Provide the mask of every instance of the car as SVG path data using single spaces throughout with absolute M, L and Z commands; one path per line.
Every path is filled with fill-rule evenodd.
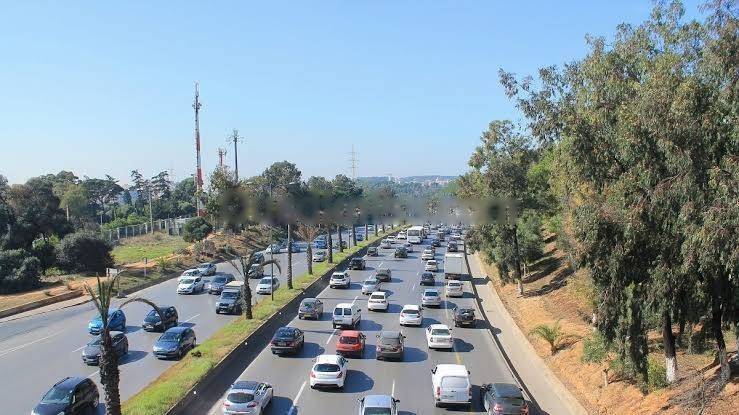
M 397 258 L 406 258 L 408 257 L 407 250 L 403 246 L 396 248 L 394 252 L 394 257 Z
M 291 253 L 300 253 L 301 251 L 300 245 L 299 245 L 294 242 L 293 242 L 289 244 Z
M 338 303 L 333 312 L 332 323 L 334 329 L 340 327 L 349 327 L 356 328 L 359 326 L 361 319 L 361 309 L 354 303 Z
M 109 330 L 125 332 L 126 328 L 126 317 L 123 311 L 119 309 L 110 309 L 108 315 L 108 326 Z M 103 326 L 102 318 L 99 314 L 88 323 L 88 331 L 90 334 L 97 335 L 101 333 Z
M 458 252 L 458 247 L 457 243 L 450 241 L 447 246 L 447 252 Z
M 326 260 L 326 252 L 321 250 L 314 252 L 312 256 L 312 261 L 315 262 L 322 262 Z
M 374 291 L 370 296 L 368 300 L 367 309 L 375 311 L 380 310 L 387 311 L 389 306 L 388 298 L 387 297 L 387 293 L 383 291 Z
M 217 267 L 215 263 L 210 262 L 206 262 L 198 265 L 196 269 L 200 272 L 201 276 L 211 276 L 215 274 L 217 269 Z
M 304 298 L 299 305 L 298 316 L 299 319 L 312 318 L 318 320 L 320 320 L 323 313 L 323 302 L 316 298 Z
M 388 239 L 383 239 L 380 244 L 380 248 L 384 249 L 388 249 L 392 248 L 392 244 L 390 240 Z
M 165 331 L 153 345 L 153 354 L 157 359 L 180 358 L 189 350 L 196 346 L 196 338 L 194 330 L 189 327 L 176 326 Z
M 463 286 L 461 281 L 457 280 L 449 280 L 445 287 L 446 297 L 463 297 Z
M 274 393 L 273 388 L 270 384 L 262 382 L 239 380 L 232 384 L 224 399 L 222 407 L 224 415 L 262 415 L 271 402 Z
M 328 247 L 328 245 L 326 239 L 315 239 L 313 243 L 314 248 L 319 249 L 327 249 Z
M 436 247 L 435 247 L 432 245 L 430 245 L 427 249 L 431 251 L 435 256 L 436 253 Z
M 426 262 L 425 267 L 424 266 L 425 271 L 436 272 L 438 271 L 438 268 L 437 261 L 432 259 Z
M 392 235 L 388 235 L 386 238 L 386 239 L 389 243 L 393 243 L 396 242 L 396 237 Z
M 455 307 L 453 310 L 453 315 L 454 323 L 455 327 L 465 326 L 469 326 L 474 327 L 476 323 L 475 312 L 473 308 Z
M 429 249 L 425 249 L 422 253 L 421 258 L 423 260 L 433 260 L 434 258 L 434 253 L 433 251 Z
M 469 379 L 469 372 L 465 366 L 460 364 L 438 364 L 431 370 L 432 376 L 432 388 L 435 406 L 448 405 L 463 405 L 470 408 L 472 401 L 472 386 Z
M 54 384 L 50 390 L 44 394 L 40 401 L 33 409 L 31 413 L 33 415 L 82 414 L 88 412 L 96 412 L 99 404 L 99 394 L 98 389 L 94 382 L 88 378 L 78 377 L 67 377 Z
M 142 329 L 146 331 L 164 331 L 167 329 L 178 325 L 178 312 L 174 306 L 160 305 L 157 310 L 151 309 L 145 317 L 142 323 Z
M 356 235 L 356 240 L 358 241 L 362 241 L 364 240 L 364 236 L 363 234 L 358 232 Z M 350 232 L 350 237 L 352 236 Z
M 297 354 L 304 346 L 305 341 L 304 338 L 304 333 L 300 329 L 292 327 L 280 327 L 275 333 L 270 343 L 271 352 L 274 354 Z
M 256 290 L 257 294 L 272 294 L 272 292 L 280 287 L 280 280 L 276 277 L 263 277 L 256 286 Z
M 180 279 L 177 288 L 177 294 L 193 294 L 199 292 L 203 292 L 205 288 L 205 285 L 202 277 L 198 276 L 196 277 L 192 277 L 184 278 Z
M 235 280 L 235 277 L 231 274 L 219 274 L 212 277 L 208 287 L 208 294 L 220 294 L 225 286 L 227 284 Z
M 413 244 L 409 243 L 411 242 L 405 242 L 403 246 L 406 250 L 408 252 L 413 252 Z
M 373 415 L 377 414 L 388 415 L 398 415 L 397 405 L 400 401 L 389 395 L 368 395 L 358 399 L 359 407 L 359 415 Z
M 249 268 L 247 275 L 247 277 L 251 279 L 262 278 L 264 275 L 264 269 L 262 265 L 260 264 L 252 264 Z
M 404 305 L 400 313 L 399 318 L 399 322 L 400 326 L 413 325 L 417 326 L 421 326 L 423 321 L 423 316 L 422 307 L 418 305 Z
M 483 406 L 487 414 L 504 414 L 529 415 L 529 409 L 521 390 L 517 385 L 505 383 L 489 383 L 481 385 L 481 397 Z
M 368 247 L 366 256 L 378 256 L 378 249 L 375 247 Z
M 278 254 L 285 248 L 282 243 L 275 243 L 268 245 L 264 252 L 267 253 L 274 254 Z
M 390 282 L 392 278 L 392 273 L 390 269 L 391 268 L 384 267 L 386 268 L 378 268 L 376 272 L 375 273 L 375 277 L 378 281 L 385 282 Z
M 430 245 L 433 247 L 441 247 L 441 241 L 439 239 L 435 239 L 433 240 L 432 240 Z
M 199 269 L 195 268 L 191 269 L 189 269 L 182 272 L 182 273 L 178 278 L 178 284 L 182 279 L 200 277 L 201 273 Z
M 434 286 L 435 284 L 435 277 L 433 273 L 431 272 L 426 272 L 426 271 L 421 273 L 420 280 L 420 285 L 427 285 Z
M 366 266 L 365 260 L 361 258 L 352 258 L 349 263 L 348 268 L 348 269 L 353 270 L 364 270 Z
M 366 341 L 366 337 L 362 332 L 355 330 L 345 330 L 340 333 L 337 344 L 336 349 L 337 354 L 344 356 L 353 356 L 358 358 L 362 357 L 365 347 Z
M 336 272 L 333 272 L 330 278 L 329 284 L 330 288 L 342 287 L 345 288 L 350 288 L 351 284 L 351 278 L 348 272 L 344 271 L 340 271 Z
M 434 306 L 439 307 L 441 304 L 441 298 L 439 293 L 437 289 L 425 289 L 422 295 L 421 302 L 423 307 L 430 306 Z
M 427 345 L 429 349 L 437 349 L 441 348 L 452 349 L 454 344 L 454 340 L 452 336 L 452 330 L 447 326 L 443 324 L 432 324 L 427 327 L 426 332 Z
M 406 240 L 407 238 L 406 233 L 401 231 L 401 232 L 398 233 L 395 239 L 398 240 Z
M 348 360 L 342 356 L 338 355 L 319 355 L 315 360 L 309 374 L 309 379 L 310 387 L 314 389 L 319 386 L 334 386 L 339 388 L 343 388 L 346 380 L 348 365 Z
M 391 359 L 403 360 L 404 350 L 404 341 L 406 337 L 398 331 L 389 331 L 383 330 L 377 335 L 376 346 L 376 360 Z
M 224 313 L 235 314 L 242 314 L 242 290 L 244 286 L 244 281 L 232 281 L 224 287 L 218 300 L 215 305 L 215 310 L 216 314 Z
M 83 348 L 81 356 L 83 363 L 90 365 L 95 365 L 99 364 L 101 349 L 101 337 L 99 336 L 92 340 Z M 111 336 L 112 344 L 114 350 L 119 359 L 128 353 L 129 347 L 128 339 L 124 333 L 117 333 Z
M 362 284 L 361 293 L 368 295 L 376 291 L 380 290 L 382 283 L 374 277 L 370 277 L 363 281 Z

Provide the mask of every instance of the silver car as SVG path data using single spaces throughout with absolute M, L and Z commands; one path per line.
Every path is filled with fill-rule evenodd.
M 376 291 L 380 290 L 381 286 L 382 283 L 375 278 L 371 277 L 363 281 L 361 290 L 362 294 L 366 294 L 368 295 Z
M 421 300 L 422 306 L 441 306 L 441 298 L 438 290 L 434 289 L 427 289 L 423 292 Z
M 373 415 L 378 414 L 397 415 L 397 406 L 398 400 L 389 395 L 368 395 L 358 400 L 359 404 L 359 415 Z
M 230 415 L 240 414 L 257 415 L 262 415 L 269 404 L 273 396 L 273 389 L 271 385 L 261 382 L 239 380 L 232 385 L 223 402 L 223 414 Z

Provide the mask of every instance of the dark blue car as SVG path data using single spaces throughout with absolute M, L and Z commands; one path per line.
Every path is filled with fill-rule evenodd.
M 126 319 L 125 315 L 122 310 L 116 309 L 110 309 L 109 312 L 109 329 L 111 330 L 125 332 L 126 326 Z M 88 325 L 88 330 L 90 334 L 97 335 L 101 334 L 102 328 L 102 320 L 100 315 L 91 320 Z
M 315 249 L 327 249 L 328 247 L 327 243 L 325 239 L 316 239 L 313 244 Z

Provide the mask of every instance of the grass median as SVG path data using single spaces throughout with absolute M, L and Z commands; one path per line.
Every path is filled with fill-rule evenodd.
M 189 392 L 188 391 L 239 344 L 243 342 L 261 325 L 293 299 L 301 293 L 303 288 L 312 283 L 343 260 L 368 245 L 387 235 L 379 232 L 377 237 L 373 236 L 355 246 L 333 254 L 335 264 L 322 263 L 314 264 L 313 275 L 306 273 L 294 278 L 294 289 L 280 289 L 275 291 L 274 300 L 266 299 L 258 303 L 254 308 L 254 318 L 250 320 L 241 317 L 224 326 L 178 362 L 166 370 L 156 379 L 139 392 L 123 403 L 123 415 L 163 415 Z M 390 232 L 398 231 L 398 227 Z

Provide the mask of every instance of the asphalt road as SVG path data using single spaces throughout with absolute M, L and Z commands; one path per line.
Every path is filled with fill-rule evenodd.
M 275 395 L 266 413 L 283 415 L 344 414 L 357 413 L 357 399 L 369 394 L 390 394 L 399 399 L 400 413 L 406 415 L 440 414 L 449 412 L 484 413 L 480 401 L 480 384 L 494 382 L 514 382 L 502 356 L 494 343 L 473 297 L 469 281 L 465 281 L 465 292 L 462 298 L 445 299 L 439 309 L 425 308 L 423 327 L 400 327 L 398 320 L 403 304 L 419 304 L 423 288 L 418 283 L 424 265 L 420 258 L 421 246 L 416 246 L 407 259 L 394 259 L 392 249 L 381 249 L 379 257 L 367 257 L 367 269 L 363 271 L 351 271 L 352 285 L 348 290 L 327 288 L 318 296 L 324 303 L 324 314 L 320 321 L 294 319 L 290 325 L 305 331 L 305 348 L 295 357 L 275 357 L 267 347 L 241 375 L 239 379 L 264 381 L 273 385 Z M 334 354 L 339 331 L 331 328 L 331 312 L 337 303 L 356 301 L 362 310 L 362 320 L 359 328 L 368 337 L 363 359 L 351 358 L 344 391 L 309 388 L 308 375 L 314 358 L 321 354 Z M 458 408 L 435 408 L 432 395 L 431 368 L 440 363 L 465 364 L 470 372 L 473 385 L 473 405 L 470 410 Z M 360 292 L 360 283 L 382 265 L 391 267 L 393 279 L 382 287 L 389 293 L 390 305 L 388 312 L 367 311 L 367 297 Z M 375 360 L 375 337 L 382 329 L 399 330 L 407 336 L 404 360 L 400 362 L 380 361 Z M 428 350 L 426 342 L 425 326 L 436 323 L 446 324 L 452 328 L 455 339 L 453 351 Z M 476 308 L 477 328 L 454 328 L 451 312 L 455 305 Z M 443 269 L 439 270 L 435 285 L 443 292 Z M 208 412 L 213 415 L 222 413 L 222 400 Z M 436 260 L 442 260 L 445 250 L 437 248 Z
M 0 371 L 6 380 L 6 386 L 0 389 L 1 414 L 28 414 L 48 389 L 56 382 L 67 376 L 88 376 L 98 384 L 102 399 L 98 367 L 84 365 L 81 360 L 81 350 L 94 337 L 87 332 L 87 323 L 98 314 L 91 302 L 78 306 L 0 323 Z M 129 341 L 129 354 L 122 359 L 120 367 L 121 375 L 120 389 L 122 401 L 127 399 L 153 380 L 175 362 L 158 360 L 151 354 L 152 346 L 161 334 L 145 332 L 139 327 L 149 307 L 140 303 L 134 303 L 123 308 L 127 318 L 126 334 Z M 236 316 L 216 314 L 214 310 L 218 296 L 209 294 L 181 295 L 176 294 L 177 279 L 172 279 L 130 295 L 144 297 L 162 305 L 174 305 L 178 311 L 180 325 L 193 327 L 199 343 L 203 341 Z M 307 271 L 305 244 L 301 243 L 301 253 L 293 253 L 293 275 L 299 275 Z M 282 274 L 275 269 L 275 273 L 280 279 L 282 287 L 286 286 L 287 253 L 275 254 L 282 266 Z M 227 263 L 220 263 L 217 268 L 219 272 L 231 273 L 238 277 L 238 273 Z M 254 279 L 249 281 L 253 290 L 259 279 Z M 105 413 L 102 402 L 97 413 Z M 254 294 L 255 302 L 264 297 Z M 264 273 L 269 276 L 269 266 Z

